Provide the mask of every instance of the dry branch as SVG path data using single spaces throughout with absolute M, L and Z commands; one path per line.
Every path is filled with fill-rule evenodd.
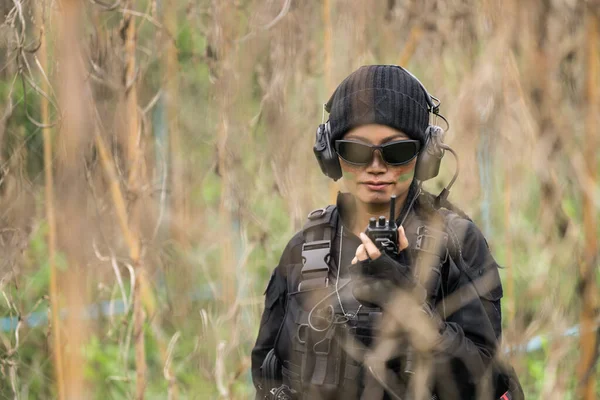
M 133 297 L 134 327 L 134 336 L 136 351 L 136 399 L 143 399 L 145 388 L 145 375 L 146 371 L 143 329 L 144 316 L 142 306 L 142 276 L 140 276 L 141 261 L 140 260 L 140 245 L 139 240 L 129 228 L 125 202 L 121 190 L 114 163 L 98 130 L 96 130 L 95 140 L 101 162 L 110 182 L 110 188 L 113 201 L 117 214 L 122 233 L 129 247 L 129 255 L 135 271 L 139 276 L 135 279 Z
M 128 219 L 124 212 L 120 214 L 120 218 L 125 218 L 121 223 L 122 228 L 126 225 L 129 232 L 130 255 L 132 264 L 138 278 L 143 278 L 143 264 L 141 258 L 139 232 L 137 213 L 139 209 L 140 183 L 140 166 L 142 162 L 141 141 L 142 130 L 138 113 L 136 55 L 137 36 L 136 31 L 136 22 L 131 13 L 124 13 L 121 32 L 124 42 L 125 64 L 124 75 L 125 107 L 128 172 L 128 186 L 134 202 L 131 206 L 131 212 Z M 133 304 L 133 331 L 135 346 L 136 383 L 136 399 L 140 400 L 144 398 L 146 383 L 146 365 L 144 331 L 144 314 L 142 306 L 142 300 L 141 285 L 144 279 L 137 279 L 134 285 Z M 134 9 L 135 0 L 127 0 L 124 6 L 127 9 Z M 106 157 L 104 163 L 107 164 Z
M 45 196 L 46 204 L 46 217 L 48 221 L 48 259 L 50 271 L 50 293 L 54 364 L 58 396 L 58 400 L 63 400 L 65 396 L 64 368 L 62 358 L 62 344 L 60 336 L 61 327 L 59 317 L 59 294 L 57 282 L 56 255 L 56 222 L 54 204 L 54 192 L 52 150 L 52 131 L 48 126 L 49 116 L 49 103 L 46 97 L 41 97 L 41 111 L 42 125 L 47 127 L 43 129 L 44 149 Z M 41 29 L 41 42 L 39 53 L 40 68 L 47 77 L 48 66 L 46 21 L 44 17 L 46 6 L 46 1 L 40 1 L 36 9 L 37 19 Z M 49 92 L 48 79 L 42 79 L 41 87 L 45 94 Z
M 596 273 L 598 266 L 597 214 L 593 191 L 583 190 L 583 215 L 585 238 L 584 260 L 580 268 L 581 290 L 581 298 L 580 329 L 581 333 L 580 344 L 581 353 L 578 368 L 579 385 L 578 389 L 579 395 L 582 399 L 591 400 L 595 399 L 595 373 L 598 354 L 597 328 L 594 323 L 597 317 L 598 297 L 598 290 L 596 280 Z M 599 24 L 600 18 L 598 12 L 590 6 L 586 18 L 586 44 L 585 61 L 586 75 L 585 84 L 586 112 L 585 123 L 586 131 L 584 155 L 587 173 L 587 186 L 593 186 L 596 181 L 597 173 L 596 151 L 597 147 L 598 112 L 600 103 L 598 75 L 600 71 L 600 61 L 598 55 L 598 49 Z
M 86 197 L 80 194 L 86 190 L 85 176 L 81 167 L 82 157 L 89 142 L 88 117 L 84 99 L 91 96 L 85 81 L 83 67 L 80 62 L 82 53 L 81 33 L 82 29 L 82 4 L 75 0 L 64 0 L 60 9 L 59 31 L 60 75 L 60 108 L 62 112 L 60 131 L 57 136 L 56 201 L 55 218 L 56 216 L 57 250 L 64 252 L 69 269 L 60 274 L 58 282 L 60 293 L 64 298 L 69 312 L 61 325 L 68 334 L 64 339 L 69 351 L 64 353 L 65 398 L 83 398 L 88 391 L 94 389 L 88 387 L 84 377 L 85 361 L 81 350 L 85 347 L 89 338 L 87 321 L 83 318 L 85 304 L 88 299 L 86 280 L 87 274 L 87 251 L 86 247 L 89 231 L 87 218 Z
M 176 37 L 177 33 L 177 24 L 175 12 L 176 1 L 173 1 L 166 7 L 165 24 L 169 33 L 167 37 L 166 68 L 166 95 L 168 124 L 170 168 L 170 173 L 169 175 L 172 187 L 171 200 L 171 212 L 173 216 L 174 223 L 171 229 L 174 237 L 182 244 L 186 243 L 183 226 L 188 217 L 185 188 L 184 183 L 184 173 L 181 159 L 182 151 L 181 136 L 179 126 L 179 108 L 178 110 L 179 76 L 178 51 L 175 43 L 172 37 Z

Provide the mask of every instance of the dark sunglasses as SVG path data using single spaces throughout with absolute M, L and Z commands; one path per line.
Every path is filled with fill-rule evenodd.
M 342 159 L 348 163 L 356 165 L 368 165 L 372 162 L 374 151 L 379 150 L 385 163 L 396 166 L 408 163 L 418 155 L 420 148 L 420 142 L 417 140 L 406 140 L 394 141 L 380 145 L 371 145 L 359 142 L 347 140 L 336 140 L 335 147 L 337 153 Z

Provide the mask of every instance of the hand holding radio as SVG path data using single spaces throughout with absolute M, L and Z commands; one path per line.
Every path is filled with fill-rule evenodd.
M 402 250 L 408 247 L 408 241 L 402 226 L 398 227 L 395 221 L 395 204 L 396 196 L 391 196 L 390 207 L 390 216 L 389 220 L 382 216 L 377 219 L 371 218 L 365 232 L 360 234 L 360 238 L 362 243 L 357 249 L 352 264 L 369 259 L 374 260 L 380 257 L 382 252 L 395 258 Z
M 377 219 L 371 218 L 366 231 L 360 233 L 361 245 L 357 248 L 350 272 L 354 282 L 353 295 L 362 304 L 369 307 L 382 306 L 387 302 L 388 296 L 394 288 L 401 288 L 408 289 L 413 288 L 416 282 L 409 266 L 399 262 L 398 256 L 401 251 L 407 248 L 409 244 L 402 226 L 397 227 L 395 220 L 395 196 L 391 197 L 391 208 L 389 221 L 383 215 Z

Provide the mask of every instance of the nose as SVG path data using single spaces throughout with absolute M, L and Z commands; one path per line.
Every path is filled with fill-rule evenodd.
M 382 156 L 380 150 L 375 150 L 371 161 L 367 166 L 366 168 L 366 172 L 367 172 L 375 174 L 381 174 L 386 172 L 387 168 L 387 164 L 383 161 Z

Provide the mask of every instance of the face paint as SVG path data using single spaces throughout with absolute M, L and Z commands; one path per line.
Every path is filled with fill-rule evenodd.
M 355 181 L 356 179 L 356 177 L 354 173 L 348 171 L 344 171 L 343 174 L 344 179 L 345 179 L 349 181 Z
M 413 178 L 415 169 L 414 168 L 410 170 L 399 176 L 398 181 L 399 182 L 405 182 L 410 180 Z

